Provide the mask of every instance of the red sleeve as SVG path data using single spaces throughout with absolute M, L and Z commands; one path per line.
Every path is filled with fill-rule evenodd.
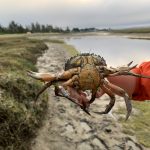
M 142 78 L 140 78 L 140 81 L 139 81 L 135 91 L 134 92 L 132 96 L 133 100 L 142 101 L 146 100 L 150 100 L 150 79 Z M 139 67 L 132 70 L 133 72 L 138 74 L 150 76 L 150 61 L 142 63 Z

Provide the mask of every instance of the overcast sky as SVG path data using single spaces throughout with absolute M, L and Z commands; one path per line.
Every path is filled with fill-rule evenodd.
M 23 25 L 28 25 L 32 22 L 38 22 L 42 24 L 50 24 L 55 26 L 64 27 L 77 27 L 81 28 L 90 27 L 106 28 L 111 27 L 111 28 L 136 26 L 141 25 L 150 25 L 150 0 L 0 0 L 0 24 L 4 26 L 8 25 L 8 23 L 12 20 Z

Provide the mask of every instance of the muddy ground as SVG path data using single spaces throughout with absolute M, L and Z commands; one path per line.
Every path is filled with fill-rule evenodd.
M 94 113 L 94 111 L 101 111 L 105 109 L 105 105 L 109 103 L 109 97 L 106 95 L 98 99 L 91 105 L 90 110 L 92 116 L 89 116 L 83 112 L 80 108 L 76 106 L 65 98 L 55 97 L 53 87 L 51 87 L 48 91 L 49 94 L 48 109 L 43 125 L 37 133 L 37 137 L 32 141 L 32 150 L 147 150 L 143 146 L 138 143 L 135 136 L 130 136 L 123 133 L 121 124 L 119 124 L 117 120 L 121 117 L 125 118 L 126 113 L 123 116 L 116 113 L 115 110 L 119 107 L 125 107 L 123 99 L 119 97 L 116 97 L 116 102 L 115 106 L 110 114 L 104 115 L 99 115 Z M 70 57 L 65 48 L 60 45 L 62 44 L 54 43 L 47 43 L 49 48 L 43 56 L 38 59 L 37 66 L 39 68 L 39 72 L 50 72 L 55 73 L 61 71 L 64 65 L 66 59 Z M 133 110 L 133 113 L 139 113 L 135 111 L 137 110 Z M 129 118 L 132 119 L 132 117 Z

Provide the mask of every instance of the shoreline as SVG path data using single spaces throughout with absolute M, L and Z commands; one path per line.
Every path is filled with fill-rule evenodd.
M 99 31 L 97 32 L 85 32 L 69 33 L 32 33 L 28 35 L 29 34 L 6 34 L 0 35 L 0 38 L 7 37 L 23 37 L 39 39 L 48 39 L 48 37 L 51 37 L 53 39 L 64 39 L 64 37 L 66 38 L 72 37 L 91 36 L 121 36 L 133 39 L 137 39 L 150 40 L 150 33 L 137 33 L 131 32 L 133 33 L 119 32 L 111 32 Z
M 81 33 L 83 32 L 80 32 L 76 33 L 41 33 L 43 34 L 39 33 L 35 33 L 27 36 L 31 37 L 29 36 L 34 37 L 38 37 L 38 38 L 42 36 L 45 37 L 49 36 L 50 37 L 64 39 L 65 36 L 65 38 L 74 37 L 89 36 L 121 36 L 134 39 L 150 39 L 150 33 L 129 33 L 117 32 L 119 33 L 111 32 L 89 32 Z

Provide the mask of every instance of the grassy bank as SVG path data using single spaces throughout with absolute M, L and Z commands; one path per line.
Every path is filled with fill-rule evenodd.
M 117 33 L 150 33 L 150 27 L 136 27 L 134 28 L 119 29 L 113 30 L 110 32 Z
M 46 41 L 50 43 L 54 43 L 62 45 L 60 46 L 63 47 L 67 52 L 68 54 L 69 52 L 70 56 L 78 55 L 77 54 L 79 53 L 75 47 L 66 43 L 65 41 L 61 40 L 58 39 L 60 38 L 56 39 L 53 39 L 49 40 L 51 39 L 45 40 L 47 39 L 43 40 Z
M 41 87 L 41 84 L 33 80 L 26 75 L 26 70 L 32 70 L 36 71 L 35 65 L 37 57 L 40 56 L 43 51 L 47 49 L 47 46 L 41 41 L 29 39 L 20 36 L 16 37 L 1 36 L 0 39 L 0 149 L 14 149 L 18 150 L 20 149 L 24 150 L 29 149 L 30 145 L 30 138 L 34 137 L 36 132 L 37 127 L 41 126 L 41 115 L 45 112 L 46 108 L 47 100 L 46 95 L 41 96 L 39 100 L 40 104 L 34 108 L 33 104 L 34 100 L 36 94 Z
M 150 148 L 150 125 L 149 127 L 150 123 L 150 102 L 146 101 L 144 102 L 132 102 L 133 104 L 133 109 L 134 107 L 137 111 L 137 113 L 133 114 L 132 113 L 131 119 L 130 119 L 126 122 L 123 120 L 121 120 L 121 122 L 123 125 L 123 132 L 125 132 L 127 134 L 131 135 L 135 135 L 140 143 L 146 147 Z M 120 109 L 119 112 L 120 113 L 124 113 L 127 111 L 125 110 Z

